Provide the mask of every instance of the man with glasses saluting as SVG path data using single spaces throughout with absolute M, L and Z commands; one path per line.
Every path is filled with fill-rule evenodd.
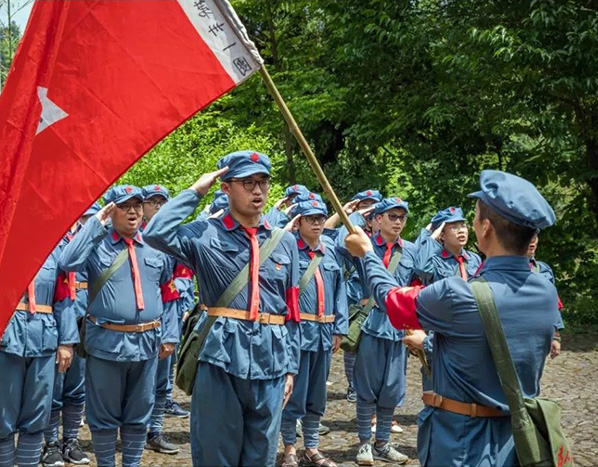
M 268 156 L 252 151 L 239 151 L 226 156 L 217 163 L 220 170 L 205 174 L 187 190 L 183 191 L 161 209 L 147 226 L 144 236 L 149 244 L 181 260 L 196 273 L 204 310 L 195 329 L 206 337 L 201 347 L 192 398 L 191 435 L 193 466 L 232 465 L 274 465 L 283 404 L 290 396 L 299 365 L 298 252 L 294 235 L 273 228 L 262 215 L 268 197 L 271 165 Z M 181 225 L 220 176 L 222 191 L 228 195 L 229 207 L 221 216 Z
M 127 466 L 139 466 L 146 439 L 146 429 L 154 404 L 158 358 L 163 359 L 171 355 L 179 338 L 176 305 L 177 293 L 172 280 L 173 262 L 170 258 L 146 245 L 139 231 L 142 218 L 142 192 L 138 187 L 123 185 L 111 188 L 105 195 L 106 206 L 87 221 L 84 227 L 63 250 L 59 260 L 59 267 L 66 271 L 87 271 L 89 288 L 84 346 L 87 353 L 86 376 L 86 418 L 92 434 L 92 443 L 98 466 L 113 466 L 119 428 L 122 444 L 122 465 Z M 109 227 L 105 226 L 110 218 L 113 224 Z
M 385 313 L 370 298 L 363 298 L 362 305 L 369 314 L 364 322 L 354 370 L 354 383 L 357 396 L 357 417 L 360 446 L 357 456 L 357 464 L 362 465 L 373 465 L 374 459 L 403 463 L 409 458 L 395 449 L 389 441 L 394 409 L 403 403 L 406 385 L 406 351 L 401 341 L 405 334 L 393 328 Z M 370 237 L 374 251 L 398 282 L 406 286 L 411 283 L 416 253 L 415 246 L 400 237 L 408 216 L 408 203 L 396 197 L 384 199 L 375 205 L 373 214 L 381 229 Z M 363 289 L 363 297 L 370 297 L 370 291 L 367 285 L 367 273 L 361 260 L 350 256 L 343 244 L 348 231 L 343 227 L 337 239 L 337 249 L 348 259 L 353 258 Z M 376 441 L 372 450 L 370 443 L 372 432 L 371 419 L 375 413 L 377 417 Z

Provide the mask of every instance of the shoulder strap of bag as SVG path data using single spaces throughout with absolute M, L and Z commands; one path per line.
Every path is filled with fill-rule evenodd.
M 249 273 L 250 266 L 248 262 L 238 274 L 225 290 L 215 305 L 217 307 L 228 307 L 238 294 L 240 293 L 250 280 Z M 260 266 L 266 261 L 279 243 L 284 235 L 285 231 L 277 228 L 273 230 L 272 235 L 266 239 L 260 247 Z
M 399 264 L 402 257 L 402 247 L 399 247 L 392 256 L 388 266 L 387 270 L 392 276 L 397 268 Z M 365 306 L 363 312 L 368 315 L 374 306 L 375 301 L 373 296 L 370 296 L 369 300 Z
M 356 268 L 355 266 L 351 266 L 351 268 L 347 269 L 345 266 L 344 271 L 344 280 L 347 281 L 351 278 L 353 274 L 356 270 Z
M 301 295 L 306 288 L 308 284 L 322 260 L 323 256 L 322 254 L 318 252 L 314 256 L 311 260 L 309 265 L 300 280 L 299 287 L 299 292 Z
M 89 288 L 88 303 L 88 307 L 89 307 L 100 291 L 105 284 L 116 272 L 128 259 L 129 255 L 128 248 L 124 248 L 126 249 L 121 250 L 114 260 L 110 267 L 104 270 L 96 280 Z
M 490 286 L 483 278 L 479 278 L 474 281 L 470 282 L 480 315 L 502 388 L 511 412 L 511 416 L 523 421 L 512 425 L 516 426 L 531 423 L 524 402 L 519 380 L 516 371 L 507 343 L 503 328 L 499 318 L 494 299 Z

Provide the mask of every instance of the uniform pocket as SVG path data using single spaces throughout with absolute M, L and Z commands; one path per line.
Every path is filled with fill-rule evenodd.
M 144 272 L 148 275 L 148 279 L 152 282 L 158 283 L 160 279 L 162 270 L 163 262 L 159 258 L 151 257 L 144 258 L 144 263 L 146 267 Z
M 287 359 L 289 354 L 288 331 L 285 325 L 274 325 L 272 328 L 272 343 L 273 373 L 276 374 L 284 370 L 287 363 Z
M 261 268 L 266 268 L 266 274 L 270 277 L 274 277 L 280 279 L 285 279 L 290 272 L 290 267 L 291 259 L 285 254 L 277 252 L 273 252 L 268 260 Z
M 43 326 L 42 339 L 42 351 L 52 351 L 57 349 L 58 343 L 58 330 L 55 322 L 53 318 L 50 320 L 44 320 Z

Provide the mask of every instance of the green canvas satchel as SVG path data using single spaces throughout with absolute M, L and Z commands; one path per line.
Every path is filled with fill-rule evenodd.
M 206 338 L 211 328 L 218 318 L 217 316 L 208 316 L 204 325 L 200 331 L 195 330 L 203 312 L 200 303 L 193 308 L 183 328 L 177 359 L 176 384 L 188 395 L 192 395 L 198 367 L 200 353 Z M 249 281 L 249 264 L 247 264 L 229 285 L 214 306 L 219 307 L 228 307 Z M 285 231 L 281 229 L 275 229 L 270 237 L 264 241 L 260 248 L 260 267 L 272 253 L 284 235 Z
M 353 353 L 357 352 L 361 338 L 362 326 L 375 304 L 375 299 L 371 296 L 365 306 L 358 304 L 354 304 L 349 307 L 349 328 L 346 336 L 343 336 L 341 343 L 341 349 L 344 351 Z M 395 272 L 402 257 L 402 248 L 399 248 L 393 255 L 387 269 L 391 276 Z
M 490 286 L 482 277 L 471 283 L 474 295 L 492 354 L 502 388 L 511 412 L 511 424 L 516 451 L 521 467 L 564 467 L 573 466 L 572 452 L 561 427 L 561 413 L 560 408 L 556 402 L 545 398 L 529 398 L 523 397 L 518 377 L 508 347 L 505 335 L 498 314 Z

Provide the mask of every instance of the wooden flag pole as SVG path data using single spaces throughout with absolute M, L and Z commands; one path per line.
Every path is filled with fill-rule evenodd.
M 289 128 L 297 140 L 301 148 L 308 160 L 325 193 L 327 194 L 335 210 L 346 227 L 349 233 L 354 233 L 355 229 L 348 217 L 314 154 L 282 97 L 264 65 L 262 65 L 259 71 L 262 78 L 268 90 L 274 99 L 280 110 Z M 425 355 L 422 350 L 417 350 L 416 353 L 428 376 L 431 376 Z M 412 331 L 406 330 L 408 336 Z
M 262 78 L 268 90 L 274 99 L 280 110 L 291 132 L 293 133 L 312 168 L 322 187 L 347 230 L 351 233 L 355 232 L 354 227 L 346 213 L 309 145 L 297 124 L 294 118 L 264 65 L 262 65 L 259 71 Z

